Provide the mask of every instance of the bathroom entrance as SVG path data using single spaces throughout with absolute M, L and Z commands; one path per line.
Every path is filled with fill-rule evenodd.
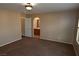
M 35 17 L 33 20 L 33 37 L 36 38 L 40 38 L 40 18 L 39 17 Z

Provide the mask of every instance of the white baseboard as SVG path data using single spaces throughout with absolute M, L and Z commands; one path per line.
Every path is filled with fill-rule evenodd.
M 59 42 L 60 43 L 72 44 L 72 43 L 64 42 L 63 40 L 62 42 L 59 41 L 56 41 L 56 40 L 51 40 L 50 38 L 49 41 L 55 41 L 55 42 Z M 48 40 L 48 39 L 43 39 L 43 40 Z M 42 39 L 42 38 L 41 38 Z
M 21 37 L 13 41 L 11 41 L 7 43 L 0 45 L 0 47 L 4 46 L 11 43 L 22 39 Z

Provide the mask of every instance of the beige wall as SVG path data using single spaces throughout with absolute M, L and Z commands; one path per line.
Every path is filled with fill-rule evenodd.
M 16 12 L 8 10 L 1 10 L 0 8 L 0 46 L 2 46 L 6 44 L 10 43 L 17 40 L 21 39 L 21 29 L 20 18 L 20 14 Z
M 20 16 L 21 20 L 21 30 L 23 37 L 25 34 L 25 14 L 21 14 L 21 18 Z
M 37 14 L 33 15 L 33 19 L 35 17 L 40 17 L 40 25 L 41 37 L 40 35 L 41 39 L 47 39 L 48 40 L 60 42 L 67 43 L 71 44 L 73 41 L 73 35 L 74 37 L 73 32 L 75 22 L 75 18 L 76 16 L 74 11 L 63 11 L 61 12 L 48 13 L 44 14 Z

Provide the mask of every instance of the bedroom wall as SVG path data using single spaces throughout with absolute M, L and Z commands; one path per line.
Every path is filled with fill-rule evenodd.
M 20 14 L 14 11 L 3 9 L 2 11 L 0 8 L 0 46 L 2 46 L 15 41 L 18 40 L 22 39 L 21 38 L 21 24 L 20 21 L 21 23 L 20 18 Z
M 21 18 L 20 16 L 21 20 L 21 28 L 22 36 L 26 35 L 25 34 L 25 14 L 21 14 Z
M 40 17 L 40 36 L 41 34 L 40 38 L 42 39 L 54 41 L 66 43 L 72 44 L 73 42 L 73 36 L 74 38 L 73 32 L 75 21 L 75 16 L 76 18 L 75 11 L 62 11 L 60 12 L 47 13 L 43 14 L 33 14 L 33 17 L 32 18 L 36 17 Z

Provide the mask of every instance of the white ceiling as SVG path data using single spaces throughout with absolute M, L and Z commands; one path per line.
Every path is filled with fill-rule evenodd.
M 37 5 L 33 6 L 33 8 L 31 12 L 34 13 L 43 13 L 52 12 L 59 11 L 68 10 L 75 9 L 79 7 L 79 4 L 77 3 L 37 3 Z M 15 10 L 16 11 L 25 13 L 26 11 L 24 5 L 21 3 L 0 3 L 0 10 L 2 8 L 6 9 Z

